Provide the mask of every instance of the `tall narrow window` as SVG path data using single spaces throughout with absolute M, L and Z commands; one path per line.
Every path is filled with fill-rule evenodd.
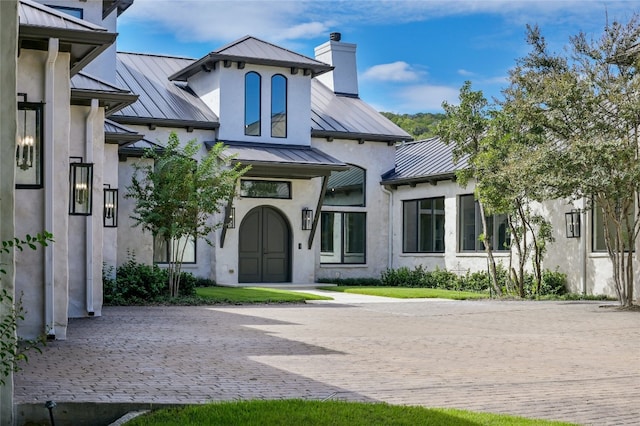
M 333 206 L 354 206 L 365 207 L 365 181 L 366 175 L 365 170 L 357 166 L 351 165 L 348 170 L 340 171 L 336 171 L 332 172 L 329 178 L 323 204 Z
M 39 103 L 23 102 L 18 102 L 18 123 L 16 143 L 16 165 L 15 182 L 17 188 L 42 188 L 42 168 L 43 164 L 42 147 L 42 116 L 43 104 Z
M 261 136 L 261 107 L 261 76 L 255 72 L 250 72 L 245 75 L 245 135 L 254 136 Z
M 287 136 L 287 80 L 283 75 L 277 74 L 272 77 L 271 82 L 271 137 L 284 138 Z
M 407 201 L 403 202 L 403 252 L 414 253 L 425 253 L 444 252 L 444 224 L 445 220 L 444 201 L 444 197 Z
M 479 238 L 482 233 L 482 223 L 479 206 L 473 195 L 459 196 L 459 207 L 458 211 L 459 227 L 459 251 L 481 251 L 485 249 Z M 510 243 L 510 233 L 507 216 L 503 214 L 486 216 L 487 224 L 487 232 L 489 240 L 494 251 L 505 251 L 509 249 Z

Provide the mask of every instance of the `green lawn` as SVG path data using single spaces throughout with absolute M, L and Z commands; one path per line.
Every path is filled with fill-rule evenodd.
M 399 298 L 439 298 L 456 300 L 479 299 L 489 298 L 489 293 L 480 293 L 448 290 L 428 288 L 391 287 L 380 287 L 339 286 L 335 287 L 320 287 L 324 290 L 344 292 L 358 294 Z
M 267 288 L 245 287 L 241 288 L 223 287 L 200 287 L 196 289 L 196 295 L 210 303 L 227 303 L 231 304 L 254 303 L 280 303 L 303 302 L 306 300 L 331 300 L 331 298 L 300 292 L 296 292 L 284 290 Z
M 205 405 L 195 405 L 156 411 L 136 418 L 126 423 L 127 426 L 156 426 L 165 425 L 194 426 L 220 425 L 267 426 L 271 425 L 286 426 L 290 425 L 337 426 L 405 425 L 409 426 L 424 425 L 441 425 L 462 426 L 487 425 L 570 425 L 567 423 L 526 419 L 512 416 L 480 413 L 449 409 L 428 409 L 423 407 L 390 405 L 383 403 L 356 403 L 340 401 L 263 400 L 214 403 Z

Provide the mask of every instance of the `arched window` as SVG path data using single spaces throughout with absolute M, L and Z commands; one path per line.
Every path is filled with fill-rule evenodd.
M 330 206 L 350 206 L 365 207 L 365 183 L 366 173 L 364 169 L 357 166 L 351 165 L 348 170 L 340 171 L 336 171 L 332 172 L 329 178 L 323 204 Z
M 271 78 L 271 137 L 284 138 L 287 136 L 287 80 L 283 75 L 277 74 Z
M 248 72 L 245 76 L 245 135 L 256 136 L 261 136 L 261 112 L 260 108 L 261 102 L 261 76 L 255 72 Z

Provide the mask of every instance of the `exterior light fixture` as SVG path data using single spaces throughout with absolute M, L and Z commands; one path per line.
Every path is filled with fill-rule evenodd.
M 566 238 L 579 238 L 580 236 L 581 223 L 580 218 L 580 213 L 581 213 L 579 209 L 575 210 L 575 209 L 569 212 L 565 213 L 566 231 Z
M 93 163 L 84 163 L 82 157 L 69 157 L 79 161 L 70 163 L 70 183 L 69 194 L 70 198 L 69 207 L 69 215 L 83 215 L 87 216 L 92 214 L 92 202 L 93 168 Z
M 113 227 L 117 227 L 118 205 L 118 189 L 112 189 L 109 185 L 105 185 L 106 187 L 103 191 L 104 200 L 103 207 L 103 226 L 112 228 Z
M 229 229 L 234 229 L 235 227 L 235 207 L 231 207 L 226 209 L 225 214 L 225 227 Z
M 303 208 L 302 211 L 302 230 L 310 230 L 312 229 L 313 217 L 313 212 L 311 209 L 307 208 Z
M 40 188 L 42 185 L 41 175 L 42 165 L 41 144 L 42 132 L 42 103 L 27 102 L 27 93 L 19 93 L 18 96 L 23 98 L 24 102 L 18 102 L 18 129 L 16 141 L 16 152 L 15 156 L 16 164 L 16 186 L 26 188 Z

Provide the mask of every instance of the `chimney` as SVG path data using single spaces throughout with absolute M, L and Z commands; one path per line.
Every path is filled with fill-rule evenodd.
M 336 93 L 354 96 L 358 96 L 357 66 L 356 63 L 356 44 L 347 43 L 341 42 L 341 34 L 337 32 L 330 33 L 329 41 L 315 48 L 315 58 L 320 61 L 327 63 L 335 67 L 333 71 L 322 74 L 316 78 Z

